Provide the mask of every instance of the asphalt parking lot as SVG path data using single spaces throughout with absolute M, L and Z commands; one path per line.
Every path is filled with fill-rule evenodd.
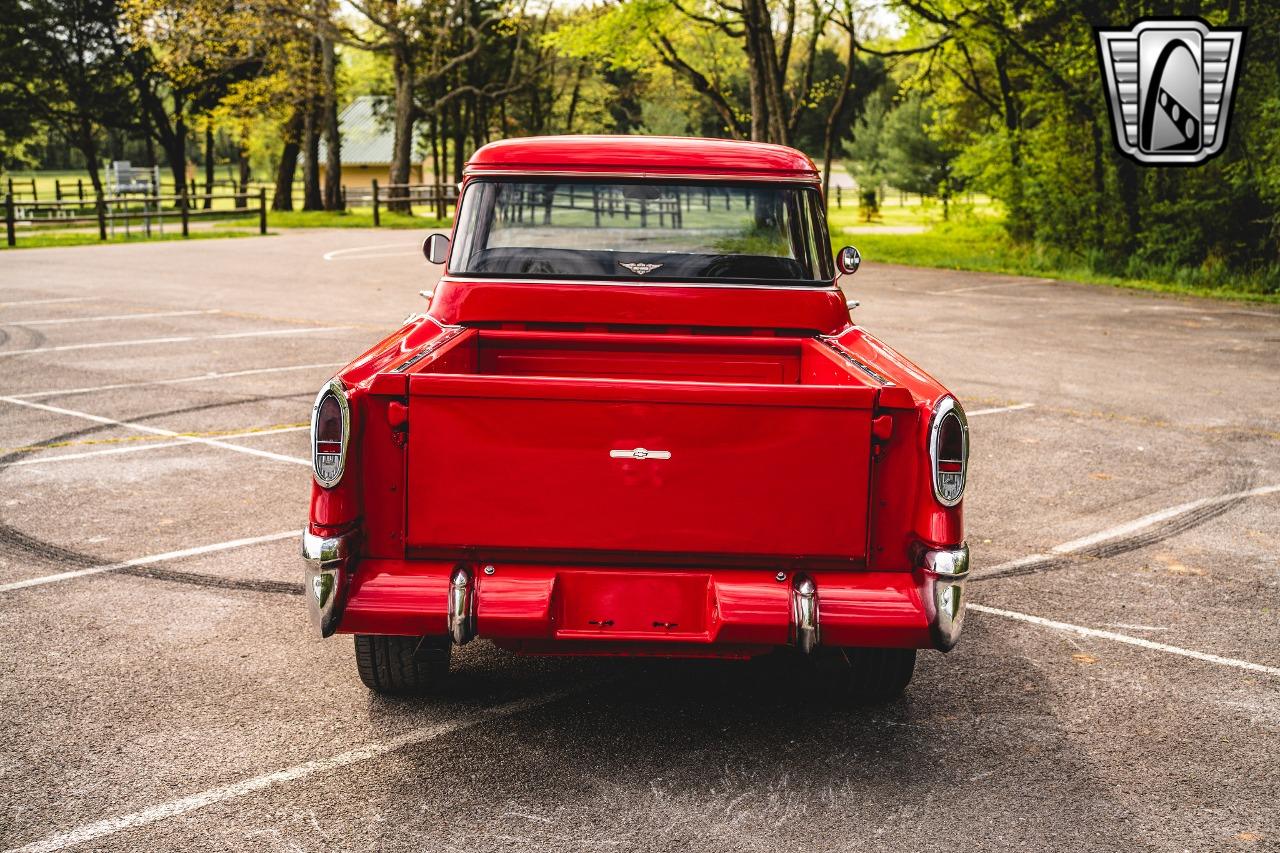
M 1280 850 L 1280 312 L 1268 307 L 1173 298 L 1035 279 L 867 265 L 846 286 L 862 303 L 857 319 L 953 388 L 970 412 L 974 457 L 965 509 L 976 566 L 965 638 L 952 654 L 924 653 L 906 697 L 881 709 L 842 710 L 811 694 L 802 673 L 774 665 L 521 658 L 475 642 L 455 656 L 457 677 L 443 698 L 407 701 L 373 697 L 357 680 L 350 637 L 311 640 L 301 596 L 298 540 L 310 493 L 306 424 L 313 395 L 334 371 L 417 309 L 434 278 L 408 232 L 310 231 L 275 237 L 11 252 L 0 255 L 0 712 L 0 848 L 7 850 L 813 850 Z

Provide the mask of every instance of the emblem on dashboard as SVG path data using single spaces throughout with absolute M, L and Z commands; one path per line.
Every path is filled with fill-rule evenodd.
M 1129 29 L 1095 28 L 1107 99 L 1113 120 L 1115 144 L 1124 155 L 1144 165 L 1198 165 L 1219 153 L 1224 146 L 1244 35 L 1243 28 L 1211 28 L 1197 19 L 1151 19 L 1141 21 Z
M 657 269 L 663 266 L 663 264 L 653 264 L 638 262 L 633 263 L 619 262 L 619 265 L 639 275 L 644 275 Z
M 633 459 L 637 460 L 656 459 L 667 460 L 671 459 L 672 455 L 670 451 L 656 450 L 649 450 L 643 447 L 639 447 L 629 450 L 611 450 L 609 454 L 611 458 L 620 459 Z

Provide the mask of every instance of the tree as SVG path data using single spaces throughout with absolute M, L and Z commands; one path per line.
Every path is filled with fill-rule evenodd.
M 28 130 L 33 119 L 47 126 L 84 155 L 95 192 L 103 190 L 99 165 L 99 141 L 103 128 L 131 123 L 132 102 L 121 54 L 115 0 L 25 0 L 12 8 L 0 28 L 4 33 L 7 81 L 0 89 L 4 94 L 0 112 L 16 117 L 6 122 L 10 133 Z
M 176 186 L 185 186 L 188 131 L 194 117 L 213 112 L 234 82 L 254 77 L 261 69 L 262 57 L 257 48 L 257 37 L 262 33 L 262 22 L 253 6 L 231 0 L 122 0 L 121 27 L 128 40 L 123 51 L 144 115 L 143 127 L 164 149 Z
M 904 191 L 939 197 L 943 201 L 944 219 L 949 217 L 949 200 L 961 184 L 955 173 L 954 164 L 959 151 L 939 135 L 932 111 L 921 92 L 910 94 L 888 114 L 885 120 L 885 140 L 887 147 L 887 171 L 893 184 Z

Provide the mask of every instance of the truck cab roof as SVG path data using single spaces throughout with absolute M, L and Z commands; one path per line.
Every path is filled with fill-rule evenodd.
M 698 138 L 606 135 L 573 135 L 509 139 L 488 144 L 476 151 L 466 166 L 466 176 L 552 174 L 559 176 L 647 178 L 652 177 L 672 177 L 690 180 L 775 180 L 817 183 L 820 175 L 811 159 L 797 150 L 780 145 L 734 140 Z

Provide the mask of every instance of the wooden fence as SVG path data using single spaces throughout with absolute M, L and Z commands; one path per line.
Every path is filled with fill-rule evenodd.
M 99 193 L 87 200 L 20 200 L 7 193 L 4 200 L 4 217 L 7 245 L 15 246 L 19 231 L 30 233 L 45 230 L 64 230 L 70 227 L 96 225 L 100 241 L 122 230 L 127 236 L 137 229 L 150 237 L 154 229 L 163 235 L 166 222 L 179 224 L 182 236 L 188 237 L 190 222 L 220 218 L 241 217 L 257 214 L 259 233 L 267 232 L 267 203 L 265 189 L 255 193 L 146 195 L 107 197 Z M 215 208 L 215 202 L 230 200 L 234 205 L 229 208 Z
M 414 205 L 431 208 L 436 218 L 443 220 L 448 218 L 448 207 L 458 201 L 458 186 L 453 184 L 380 184 L 375 178 L 367 191 L 362 188 L 352 189 L 343 188 L 344 199 L 347 206 L 371 206 L 374 226 L 381 226 L 381 212 L 383 207 L 412 215 Z

